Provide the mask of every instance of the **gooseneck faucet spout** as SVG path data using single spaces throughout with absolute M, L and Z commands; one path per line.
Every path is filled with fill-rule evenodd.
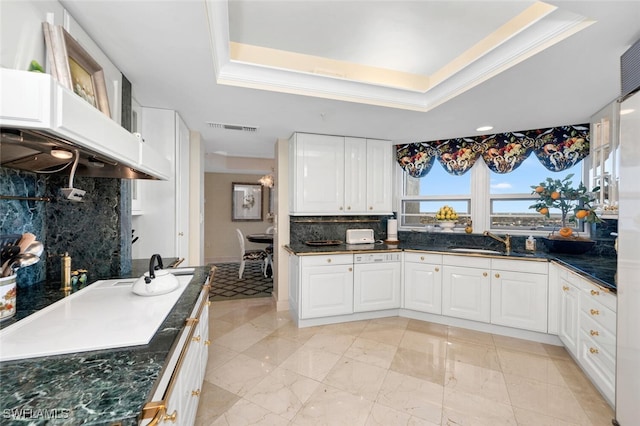
M 494 239 L 504 244 L 505 246 L 505 250 L 508 254 L 509 253 L 511 249 L 511 237 L 509 234 L 505 234 L 505 237 L 503 238 L 493 234 L 488 231 L 484 231 L 483 235 Z

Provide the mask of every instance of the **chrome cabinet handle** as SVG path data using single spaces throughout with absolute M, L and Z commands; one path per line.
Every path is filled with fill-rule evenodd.
M 593 336 L 599 336 L 599 332 L 596 330 L 590 330 L 590 335 Z
M 599 315 L 599 310 L 594 309 L 590 309 L 591 316 L 592 315 Z

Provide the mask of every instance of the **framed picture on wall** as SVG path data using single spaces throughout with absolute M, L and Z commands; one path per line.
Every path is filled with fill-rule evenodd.
M 56 71 L 52 73 L 62 85 L 69 89 L 106 115 L 110 117 L 110 111 L 104 73 L 102 68 L 90 55 L 63 27 L 50 25 L 43 23 L 43 28 L 49 57 L 53 59 L 52 67 Z
M 263 187 L 261 184 L 245 183 L 237 183 L 235 181 L 232 185 L 232 221 L 263 221 Z

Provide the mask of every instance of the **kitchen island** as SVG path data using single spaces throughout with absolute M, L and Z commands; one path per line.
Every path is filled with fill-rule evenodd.
M 190 282 L 155 334 L 147 345 L 0 362 L 0 418 L 3 425 L 23 424 L 40 425 L 48 424 L 61 425 L 89 424 L 94 425 L 135 425 L 139 423 L 143 406 L 150 401 L 169 362 L 174 356 L 176 344 L 187 324 L 186 319 L 190 317 L 199 299 L 210 271 L 208 267 L 196 267 Z M 18 289 L 18 300 L 16 317 L 10 321 L 17 321 L 63 297 L 59 282 L 44 282 L 32 287 Z

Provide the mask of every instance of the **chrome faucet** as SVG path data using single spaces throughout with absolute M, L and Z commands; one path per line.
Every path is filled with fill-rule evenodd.
M 511 237 L 509 234 L 505 234 L 505 235 L 504 239 L 487 231 L 484 231 L 483 235 L 486 236 L 490 237 L 504 244 L 505 246 L 505 250 L 508 254 L 509 253 L 511 249 Z

